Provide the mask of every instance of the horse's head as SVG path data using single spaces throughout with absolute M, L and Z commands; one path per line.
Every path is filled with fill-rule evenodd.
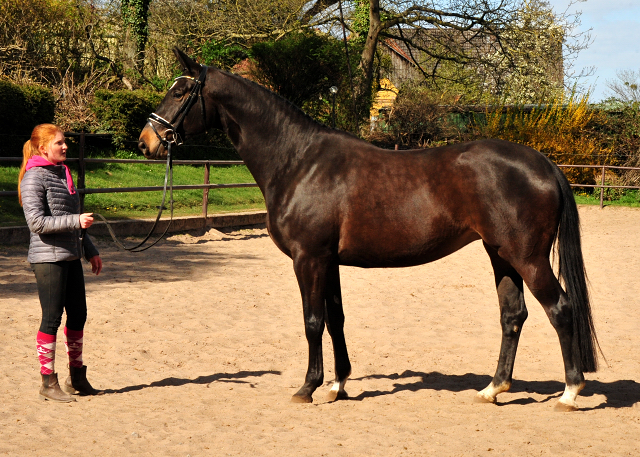
M 149 120 L 140 134 L 138 147 L 147 159 L 166 158 L 168 142 L 175 142 L 179 143 L 182 136 L 186 137 L 204 132 L 216 113 L 206 107 L 206 91 L 204 84 L 207 74 L 207 68 L 195 62 L 179 49 L 174 48 L 174 52 L 183 69 L 183 75 L 175 79 L 173 84 L 156 110 L 149 118 Z

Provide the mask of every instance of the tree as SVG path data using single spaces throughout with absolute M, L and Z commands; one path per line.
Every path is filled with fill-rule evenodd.
M 549 4 L 541 0 L 432 0 L 425 2 L 406 0 L 344 0 L 352 14 L 347 25 L 355 35 L 360 35 L 364 42 L 359 65 L 364 76 L 362 90 L 371 90 L 377 49 L 380 39 L 390 38 L 406 44 L 407 48 L 417 54 L 412 57 L 426 79 L 441 79 L 463 83 L 469 72 L 452 71 L 451 68 L 481 68 L 487 75 L 493 73 L 495 79 L 506 74 L 516 75 L 526 68 L 527 56 L 535 52 L 544 53 L 543 40 L 538 40 L 535 47 L 527 49 L 522 40 L 534 37 L 552 22 L 554 27 L 552 36 L 547 34 L 546 43 L 558 46 L 558 37 L 562 37 L 562 51 L 565 73 L 570 74 L 572 59 L 589 44 L 589 34 L 575 32 L 579 22 L 579 15 L 551 14 Z M 341 0 L 316 0 L 305 16 L 312 24 L 315 19 L 326 23 L 331 16 L 335 21 L 339 20 L 338 7 L 342 5 Z M 361 27 L 362 17 L 357 14 L 368 4 L 368 23 Z M 423 66 L 419 60 L 430 62 L 428 66 Z M 450 71 L 439 72 L 444 67 Z
M 640 70 L 627 69 L 616 71 L 616 80 L 608 80 L 606 84 L 612 96 L 600 104 L 605 110 L 610 111 L 607 135 L 607 140 L 613 143 L 612 147 L 621 158 L 621 165 L 628 167 L 640 167 Z M 622 174 L 621 184 L 632 186 L 640 186 L 640 172 L 636 170 L 625 170 Z
M 151 4 L 151 15 L 150 22 L 151 28 L 161 41 L 170 41 L 188 50 L 197 52 L 202 44 L 211 40 L 228 43 L 242 43 L 248 46 L 255 42 L 281 38 L 294 31 L 298 31 L 302 28 L 299 18 L 307 0 L 220 0 L 213 2 L 202 0 L 168 0 Z
M 620 70 L 616 72 L 617 79 L 613 80 L 608 80 L 606 84 L 608 88 L 611 92 L 613 97 L 626 104 L 640 102 L 640 70 Z
M 356 49 L 360 60 L 350 79 L 353 85 L 355 117 L 366 117 L 368 102 L 380 76 L 384 76 L 384 60 L 381 56 L 379 43 L 389 39 L 403 43 L 425 83 L 436 89 L 465 95 L 466 102 L 480 101 L 490 96 L 509 94 L 513 101 L 531 101 L 542 96 L 552 97 L 560 88 L 563 77 L 570 74 L 572 58 L 588 44 L 588 34 L 576 33 L 579 16 L 554 14 L 545 0 L 229 0 L 170 0 L 161 2 L 152 2 L 150 8 L 150 40 L 155 58 L 146 60 L 158 72 L 167 71 L 160 68 L 171 60 L 168 52 L 171 46 L 178 45 L 193 55 L 203 55 L 203 48 L 212 42 L 227 47 L 241 46 L 248 49 L 256 42 L 282 39 L 286 36 L 304 30 L 322 31 L 342 39 L 344 29 L 351 53 Z
M 492 95 L 499 96 L 504 103 L 524 104 L 540 102 L 541 100 L 552 101 L 562 98 L 564 77 L 562 48 L 566 30 L 557 20 L 555 15 L 545 2 L 538 0 L 528 0 L 517 14 L 515 23 L 502 33 L 504 40 L 504 47 L 489 55 L 492 66 L 488 75 Z
M 132 61 L 134 66 L 142 76 L 144 73 L 145 50 L 149 33 L 148 23 L 149 7 L 151 0 L 121 0 L 121 11 L 123 26 L 125 33 L 125 44 L 127 51 L 127 57 Z
M 80 0 L 22 0 L 18 2 L 11 0 L 0 0 L 0 15 L 3 19 L 0 23 L 0 73 L 12 80 L 20 82 L 29 81 L 52 84 L 59 81 L 67 71 L 83 73 L 90 64 L 87 52 L 85 25 L 91 20 L 92 11 L 90 1 Z
M 251 57 L 254 69 L 251 73 L 253 78 L 276 92 L 304 110 L 309 115 L 325 123 L 330 123 L 333 103 L 336 102 L 337 123 L 342 128 L 346 127 L 344 112 L 350 112 L 350 96 L 343 43 L 331 36 L 314 32 L 290 34 L 282 39 L 256 43 L 251 48 Z M 331 95 L 330 89 L 334 85 L 338 90 L 337 94 Z
M 213 66 L 225 70 L 230 70 L 239 63 L 248 58 L 249 54 L 248 50 L 244 47 L 235 43 L 229 43 L 222 41 L 211 40 L 203 44 L 200 49 L 200 56 L 202 59 L 202 63 Z

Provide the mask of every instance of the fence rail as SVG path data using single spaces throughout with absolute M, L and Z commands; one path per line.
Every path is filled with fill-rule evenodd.
M 621 188 L 622 189 L 640 189 L 640 186 L 610 185 L 605 185 L 605 177 L 607 169 L 632 170 L 636 170 L 640 171 L 640 168 L 636 167 L 615 166 L 603 165 L 572 165 L 558 164 L 558 168 L 585 168 L 600 169 L 602 170 L 601 177 L 601 184 L 570 184 L 573 187 L 600 188 L 600 208 L 603 208 L 604 190 L 609 189 Z
M 166 164 L 165 160 L 123 159 L 98 159 L 84 158 L 84 149 L 85 137 L 102 135 L 67 132 L 64 136 L 73 137 L 79 137 L 79 158 L 70 158 L 65 162 L 78 162 L 78 177 L 76 187 L 80 195 L 82 209 L 84 205 L 84 195 L 89 194 L 127 192 L 163 191 L 163 186 L 137 187 L 100 188 L 85 188 L 85 165 L 89 163 L 127 163 Z M 210 189 L 227 188 L 236 188 L 257 187 L 257 183 L 241 183 L 225 184 L 209 183 L 210 166 L 243 165 L 244 161 L 234 160 L 173 160 L 173 164 L 180 165 L 200 165 L 204 166 L 203 184 L 185 185 L 174 185 L 173 190 L 203 189 L 202 215 L 207 218 L 208 194 Z M 571 184 L 572 187 L 600 188 L 600 207 L 603 208 L 604 193 L 605 189 L 640 189 L 640 186 L 610 185 L 605 184 L 606 170 L 612 169 L 619 170 L 640 170 L 638 167 L 631 167 L 604 165 L 587 165 L 557 164 L 561 168 L 589 168 L 602 170 L 600 184 Z M 0 157 L 0 162 L 22 162 L 22 157 Z M 17 196 L 17 191 L 0 191 L 0 197 Z
M 106 135 L 71 132 L 65 132 L 65 137 L 79 137 L 79 158 L 68 158 L 65 162 L 78 163 L 78 172 L 76 188 L 80 196 L 81 212 L 84 211 L 84 197 L 88 194 L 128 192 L 162 191 L 165 187 L 161 186 L 104 188 L 85 188 L 86 163 L 133 163 L 156 164 L 166 164 L 165 160 L 121 159 L 97 159 L 85 158 L 85 138 L 90 137 L 102 137 Z M 256 183 L 240 183 L 222 184 L 209 182 L 210 166 L 243 165 L 244 161 L 232 160 L 173 160 L 172 163 L 178 165 L 200 165 L 204 166 L 203 184 L 185 185 L 174 185 L 173 190 L 203 189 L 202 216 L 207 218 L 208 199 L 209 189 L 258 187 Z M 21 162 L 23 158 L 17 157 L 4 158 L 0 157 L 0 162 Z M 17 196 L 17 191 L 0 191 L 0 197 L 9 196 Z

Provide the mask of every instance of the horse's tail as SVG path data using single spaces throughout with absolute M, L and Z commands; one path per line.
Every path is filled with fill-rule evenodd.
M 560 169 L 554 165 L 554 170 L 561 192 L 561 212 L 557 236 L 557 243 L 559 262 L 559 278 L 564 284 L 573 316 L 573 337 L 572 350 L 574 358 L 579 364 L 579 369 L 583 372 L 595 372 L 598 367 L 597 352 L 596 348 L 599 348 L 592 316 L 586 275 L 581 247 L 579 215 L 571 187 L 567 179 Z

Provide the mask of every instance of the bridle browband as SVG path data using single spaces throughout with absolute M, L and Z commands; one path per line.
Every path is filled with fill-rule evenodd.
M 200 100 L 201 111 L 203 118 L 203 123 L 206 123 L 206 117 L 204 99 L 202 94 L 202 90 L 206 77 L 208 67 L 203 64 L 200 74 L 197 79 L 191 76 L 180 76 L 174 79 L 174 84 L 180 79 L 190 79 L 195 83 L 190 92 L 189 96 L 182 104 L 170 122 L 155 113 L 151 113 L 148 119 L 148 123 L 159 140 L 166 147 L 171 144 L 182 145 L 182 140 L 177 132 L 189 111 L 196 101 L 196 98 Z M 164 137 L 160 135 L 153 122 L 160 124 L 165 128 Z
M 170 122 L 155 113 L 151 113 L 148 119 L 148 123 L 160 141 L 167 150 L 167 161 L 162 200 L 157 217 L 148 235 L 138 244 L 132 247 L 126 247 L 118 240 L 111 226 L 103 216 L 97 213 L 93 214 L 104 221 L 115 243 L 122 249 L 133 252 L 140 252 L 150 248 L 159 242 L 166 234 L 170 228 L 173 217 L 173 180 L 171 148 L 172 144 L 181 145 L 182 141 L 177 131 L 181 126 L 187 114 L 198 98 L 200 99 L 201 109 L 204 124 L 206 125 L 205 106 L 202 91 L 205 80 L 208 67 L 203 65 L 200 74 L 197 79 L 190 76 L 180 76 L 174 79 L 174 83 L 178 80 L 184 78 L 189 79 L 195 82 L 188 97 L 182 104 Z M 162 235 L 151 244 L 145 247 L 142 247 L 151 236 L 159 221 L 164 208 L 168 181 L 170 192 L 170 204 L 171 218 Z M 154 125 L 154 122 L 159 124 L 166 128 L 163 138 Z M 83 229 L 80 236 L 81 244 L 87 230 Z

